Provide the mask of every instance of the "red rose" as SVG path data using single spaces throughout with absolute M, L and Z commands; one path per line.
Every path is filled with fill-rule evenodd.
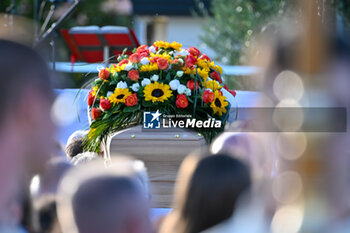
M 142 57 L 143 58 L 148 56 L 148 52 L 144 51 L 139 53 L 138 53 L 141 61 Z
M 168 68 L 169 66 L 168 60 L 164 58 L 158 58 L 157 60 L 157 64 L 159 68 L 159 69 L 164 70 Z
M 151 58 L 150 62 L 153 63 L 157 63 L 157 60 L 160 58 L 156 56 L 152 58 Z
M 128 73 L 128 77 L 133 81 L 135 81 L 139 79 L 139 72 L 136 70 L 130 70 Z
M 197 90 L 199 86 L 197 81 L 195 86 L 195 82 L 193 80 L 189 80 L 187 83 L 187 85 L 186 85 L 189 89 L 194 90 L 196 86 L 196 88 Z
M 146 45 L 140 45 L 136 50 L 137 53 L 142 52 L 148 50 L 148 46 Z
M 235 97 L 236 96 L 236 92 L 237 91 L 233 90 L 228 89 L 227 85 L 225 83 L 224 88 Z
M 206 103 L 210 103 L 214 101 L 215 95 L 214 93 L 209 90 L 205 90 L 202 96 L 203 101 Z
M 99 78 L 102 79 L 107 80 L 109 78 L 110 72 L 109 71 L 105 69 L 101 69 L 99 72 Z
M 131 95 L 126 98 L 125 101 L 126 106 L 133 106 L 137 104 L 138 99 L 136 95 L 136 93 L 135 93 Z
M 176 70 L 180 69 L 183 65 L 183 62 L 182 61 L 178 59 L 173 59 L 175 60 L 171 61 L 172 68 Z
M 93 120 L 94 120 L 98 119 L 101 115 L 102 114 L 100 109 L 98 108 L 92 108 L 91 112 L 91 116 Z
M 190 54 L 196 57 L 198 57 L 200 55 L 200 51 L 196 48 L 194 47 L 190 47 L 188 50 Z
M 118 66 L 120 66 L 129 62 L 128 61 L 127 59 L 122 59 L 118 64 Z
M 177 95 L 177 97 L 176 104 L 177 108 L 186 108 L 188 105 L 188 100 L 186 96 L 187 95 L 181 94 Z
M 140 54 L 135 53 L 131 55 L 130 54 L 129 60 L 130 62 L 135 63 L 139 63 L 141 59 L 139 55 Z
M 211 60 L 207 55 L 203 54 L 199 57 L 199 59 L 206 60 L 210 62 Z
M 217 72 L 216 73 L 215 71 L 211 73 L 211 77 L 213 78 L 220 83 L 222 83 L 222 80 L 220 76 Z
M 100 108 L 104 111 L 105 111 L 111 108 L 111 104 L 109 100 L 107 99 L 101 99 L 100 102 Z
M 88 106 L 91 106 L 95 100 L 95 95 L 94 97 L 91 90 L 88 95 Z
M 189 67 L 194 66 L 197 61 L 197 57 L 196 59 L 193 55 L 189 54 L 190 55 L 187 55 L 185 59 L 186 61 L 186 67 Z

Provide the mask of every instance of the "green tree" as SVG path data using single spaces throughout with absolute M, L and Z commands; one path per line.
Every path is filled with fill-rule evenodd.
M 287 0 L 213 0 L 209 12 L 204 12 L 209 22 L 204 27 L 205 33 L 201 39 L 211 48 L 217 52 L 217 60 L 223 63 L 234 65 L 244 63 L 245 58 L 240 56 L 245 48 L 250 46 L 252 36 L 262 28 L 268 21 L 272 17 L 281 16 L 285 13 L 287 6 Z

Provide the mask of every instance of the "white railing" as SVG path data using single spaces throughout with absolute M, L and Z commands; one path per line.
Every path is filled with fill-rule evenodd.
M 98 69 L 101 67 L 105 67 L 106 65 L 98 63 L 90 63 L 76 62 L 72 67 L 72 63 L 68 62 L 56 62 L 56 69 L 58 72 L 73 73 L 98 73 Z M 233 75 L 246 76 L 253 75 L 258 73 L 262 70 L 261 69 L 257 67 L 247 66 L 236 66 L 220 65 L 222 66 L 224 75 Z M 52 66 L 52 63 L 49 63 L 50 67 Z

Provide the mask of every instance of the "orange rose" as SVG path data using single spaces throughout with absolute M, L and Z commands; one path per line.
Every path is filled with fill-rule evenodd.
M 141 45 L 136 49 L 136 53 L 143 52 L 147 50 L 148 50 L 148 46 L 146 45 Z
M 139 79 L 139 72 L 136 70 L 130 70 L 128 73 L 128 77 L 133 81 L 135 81 Z
M 210 103 L 214 101 L 215 95 L 214 93 L 209 90 L 205 90 L 202 96 L 203 101 L 206 103 Z
M 101 69 L 99 72 L 99 78 L 102 79 L 107 80 L 109 78 L 110 72 L 109 71 L 105 69 Z
M 145 51 L 143 52 L 138 53 L 141 61 L 142 57 L 143 58 L 148 56 L 148 52 Z
M 187 95 L 181 94 L 177 95 L 177 97 L 176 104 L 177 108 L 186 108 L 188 105 L 188 100 L 186 96 Z
M 125 101 L 126 106 L 133 106 L 137 104 L 138 100 L 137 95 L 136 97 L 136 93 L 135 93 L 131 95 L 126 98 Z
M 136 63 L 140 62 L 141 58 L 140 58 L 139 54 L 135 53 L 133 54 L 129 57 L 129 61 L 133 63 Z
M 94 120 L 98 119 L 101 115 L 101 110 L 98 108 L 92 108 L 91 112 L 91 116 L 93 120 Z
M 157 64 L 159 68 L 159 69 L 164 70 L 168 68 L 169 66 L 168 60 L 164 58 L 158 58 L 157 60 Z

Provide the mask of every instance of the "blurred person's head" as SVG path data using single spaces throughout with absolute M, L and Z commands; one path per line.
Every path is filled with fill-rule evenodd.
M 82 138 L 75 138 L 73 139 L 68 141 L 68 142 L 65 149 L 66 154 L 69 159 L 72 159 L 79 154 L 83 153 L 84 151 L 83 142 L 84 144 L 84 139 Z
M 175 197 L 175 210 L 165 221 L 162 227 L 162 232 L 170 232 L 191 233 L 200 232 L 220 223 L 228 219 L 233 215 L 235 207 L 240 197 L 250 186 L 250 177 L 248 168 L 243 163 L 236 159 L 224 154 L 212 155 L 208 154 L 203 158 L 193 156 L 183 161 L 189 165 L 183 164 L 181 167 L 176 195 L 183 195 Z
M 83 152 L 78 154 L 71 159 L 71 162 L 74 166 L 84 164 L 90 162 L 94 160 L 100 160 L 101 158 L 96 153 L 92 152 Z
M 37 199 L 34 204 L 34 210 L 37 218 L 36 221 L 36 227 L 38 232 L 53 233 L 60 233 L 61 231 L 58 221 L 57 217 L 56 206 L 56 198 L 54 195 L 46 194 Z
M 273 161 L 274 157 L 266 151 L 265 146 L 265 142 L 266 138 L 260 134 L 248 133 L 244 132 L 234 133 L 225 132 L 218 136 L 211 145 L 210 149 L 212 153 L 217 154 L 224 153 L 239 159 L 247 164 L 251 170 L 251 173 L 254 179 L 266 179 L 270 177 L 274 172 L 274 166 Z
M 87 135 L 88 131 L 86 130 L 78 130 L 74 132 L 69 136 L 69 137 L 66 144 L 68 145 L 72 142 L 77 139 L 81 139 L 85 137 Z
M 55 195 L 57 192 L 58 186 L 61 179 L 64 175 L 72 166 L 73 165 L 69 162 L 63 157 L 52 157 L 44 166 L 44 171 L 39 175 L 32 179 L 31 188 L 32 196 L 37 197 L 47 194 Z
M 140 183 L 139 171 L 134 167 L 138 164 L 131 165 L 131 162 L 121 162 L 113 163 L 110 167 L 106 168 L 100 160 L 96 160 L 75 167 L 68 172 L 63 179 L 60 185 L 58 199 L 58 215 L 60 224 L 63 232 L 75 233 L 88 232 L 136 232 L 149 232 L 150 227 L 149 212 L 149 202 L 148 197 L 145 192 L 142 181 Z
M 93 233 L 97 232 L 112 233 L 140 233 L 149 232 L 149 227 L 148 210 L 143 193 L 136 181 L 129 177 L 98 177 L 88 180 L 80 186 L 73 198 L 73 206 L 74 216 L 78 229 L 80 233 Z
M 134 159 L 133 157 L 118 155 L 120 156 L 113 156 L 111 165 L 110 166 L 111 169 L 126 170 L 131 170 L 134 172 L 138 182 L 140 183 L 143 189 L 145 197 L 150 197 L 149 184 L 147 169 L 143 161 Z
M 2 113 L 0 117 L 0 145 L 1 149 L 0 164 L 0 209 L 4 210 L 7 200 L 19 190 L 18 186 L 24 181 L 28 182 L 29 178 L 28 173 L 33 174 L 42 171 L 43 163 L 47 161 L 54 147 L 54 125 L 50 115 L 51 105 L 53 101 L 53 95 L 50 80 L 50 74 L 45 61 L 32 49 L 23 45 L 13 42 L 0 39 L 0 83 L 2 83 L 0 94 L 0 104 L 2 108 Z M 0 215 L 0 225 L 3 218 Z
M 31 185 L 31 199 L 33 208 L 32 219 L 31 218 L 33 228 L 39 232 L 60 232 L 59 229 L 56 211 L 56 196 L 59 183 L 64 174 L 73 166 L 63 157 L 53 157 L 46 163 L 44 167 L 44 171 L 39 175 L 35 176 L 32 180 Z

